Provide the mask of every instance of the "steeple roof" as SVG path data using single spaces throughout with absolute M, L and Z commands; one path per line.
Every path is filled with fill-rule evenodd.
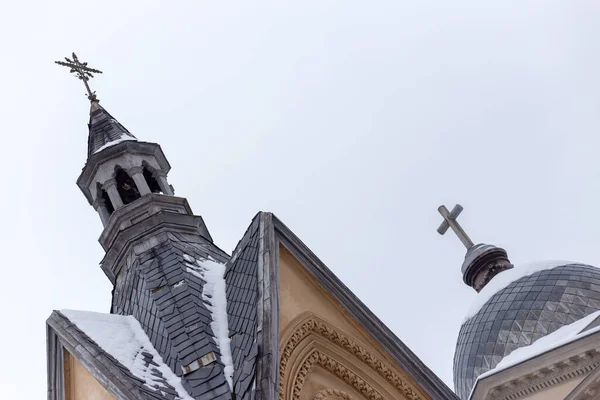
M 91 104 L 90 113 L 88 145 L 88 158 L 93 154 L 122 141 L 129 140 L 138 140 L 130 132 L 111 115 L 96 101 L 92 100 Z

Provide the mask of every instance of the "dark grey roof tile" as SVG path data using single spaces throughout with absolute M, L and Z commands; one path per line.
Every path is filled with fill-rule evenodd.
M 135 140 L 134 136 L 102 107 L 97 103 L 92 103 L 92 107 L 90 113 L 88 144 L 88 158 L 94 153 L 110 142 L 113 142 L 124 137 Z

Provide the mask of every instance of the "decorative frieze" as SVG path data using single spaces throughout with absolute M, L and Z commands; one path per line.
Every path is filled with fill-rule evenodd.
M 340 390 L 334 389 L 325 389 L 318 392 L 311 397 L 311 400 L 356 400 L 355 398 L 348 394 Z
M 549 367 L 544 368 L 522 377 L 507 382 L 500 386 L 493 388 L 489 393 L 487 397 L 497 400 L 516 400 L 575 378 L 585 375 L 593 370 L 600 365 L 600 352 L 594 350 L 580 356 L 561 361 Z
M 313 317 L 307 320 L 296 329 L 281 352 L 280 365 L 280 391 L 279 396 L 280 400 L 284 400 L 285 387 L 285 380 L 288 363 L 293 352 L 303 339 L 313 332 L 352 354 L 361 361 L 369 366 L 404 395 L 408 400 L 426 400 L 409 382 L 394 371 L 381 360 L 373 355 L 366 349 L 331 326 Z M 325 356 L 316 351 L 311 353 L 312 361 L 305 365 L 302 370 L 310 365 L 307 373 L 316 361 L 326 369 L 333 364 L 323 361 Z M 361 388 L 365 389 L 367 384 L 357 376 L 358 379 L 344 380 L 362 393 L 366 395 Z M 294 382 L 294 392 L 299 394 L 303 384 L 305 376 L 299 373 Z M 352 371 L 341 372 L 341 367 L 336 367 L 333 372 L 340 377 L 348 378 Z M 378 393 L 368 390 L 369 395 L 368 399 L 379 399 Z
M 315 364 L 320 366 L 332 373 L 364 395 L 369 400 L 386 400 L 383 396 L 363 379 L 343 365 L 329 356 L 318 351 L 314 350 L 304 361 L 294 381 L 293 395 L 292 400 L 299 400 L 303 386 L 307 376 Z

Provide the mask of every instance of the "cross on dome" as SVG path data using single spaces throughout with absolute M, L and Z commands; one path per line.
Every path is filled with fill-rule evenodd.
M 474 244 L 460 225 L 456 220 L 456 219 L 460 214 L 463 210 L 463 208 L 460 204 L 456 204 L 450 213 L 445 205 L 441 205 L 438 209 L 444 220 L 438 228 L 437 231 L 439 234 L 444 235 L 449 228 L 453 228 L 452 229 L 467 249 L 470 249 Z

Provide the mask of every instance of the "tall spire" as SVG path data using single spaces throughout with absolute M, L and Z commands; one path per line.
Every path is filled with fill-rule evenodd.
M 438 210 L 444 219 L 437 231 L 443 236 L 450 227 L 455 232 L 467 249 L 467 252 L 461 270 L 465 284 L 480 292 L 494 276 L 503 271 L 513 268 L 505 250 L 496 246 L 482 243 L 475 245 L 471 240 L 457 221 L 457 218 L 464 209 L 461 205 L 457 203 L 451 212 L 443 205 L 438 208 Z
M 60 61 L 55 61 L 56 64 L 70 68 L 70 73 L 74 73 L 77 78 L 83 82 L 87 91 L 87 96 L 91 103 L 90 110 L 90 120 L 88 126 L 89 130 L 88 143 L 88 150 L 87 154 L 88 158 L 94 154 L 106 148 L 126 140 L 136 140 L 135 136 L 133 135 L 101 106 L 95 92 L 91 90 L 88 83 L 89 79 L 94 77 L 94 73 L 103 73 L 100 70 L 89 67 L 87 62 L 81 62 L 73 51 L 72 59 L 65 57 L 66 62 Z
M 88 125 L 89 129 L 88 144 L 88 158 L 106 148 L 127 140 L 137 140 L 135 136 L 132 134 L 121 124 L 106 111 L 103 107 L 99 105 L 97 101 L 92 101 L 90 109 L 90 120 Z
M 225 325 L 223 346 L 211 338 L 219 335 L 215 327 L 225 308 L 212 312 L 210 301 L 198 301 L 211 283 L 205 275 L 207 263 L 216 264 L 215 271 L 224 271 L 224 265 L 229 257 L 214 245 L 202 217 L 194 215 L 186 199 L 176 196 L 167 179 L 170 166 L 159 144 L 139 141 L 101 106 L 94 92 L 89 88 L 88 81 L 98 71 L 88 67 L 74 56 L 58 64 L 68 66 L 85 85 L 91 105 L 89 126 L 88 157 L 77 183 L 89 202 L 98 213 L 104 227 L 98 241 L 106 252 L 100 266 L 114 286 L 111 313 L 134 316 L 152 344 L 173 373 L 183 378 L 182 385 L 192 398 L 209 398 L 231 399 L 234 390 L 243 390 L 238 386 L 234 388 L 229 370 L 229 331 Z M 243 391 L 252 384 L 253 371 L 247 370 L 244 363 Z M 175 391 L 164 394 L 172 399 Z M 250 335 L 238 337 L 247 342 Z

